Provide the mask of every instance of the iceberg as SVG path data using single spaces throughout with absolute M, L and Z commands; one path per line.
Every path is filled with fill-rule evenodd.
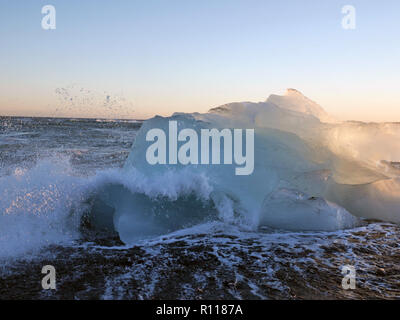
M 294 89 L 289 89 L 284 96 L 271 95 L 266 101 L 257 103 L 245 102 L 232 103 L 214 108 L 206 113 L 176 113 L 169 117 L 157 116 L 144 122 L 137 135 L 130 154 L 122 170 L 123 179 L 113 186 L 103 189 L 101 197 L 107 207 L 111 207 L 115 229 L 120 233 L 122 239 L 134 239 L 136 235 L 160 234 L 214 219 L 256 228 L 264 225 L 279 229 L 331 231 L 359 226 L 361 217 L 400 223 L 400 195 L 399 168 L 395 167 L 400 158 L 400 123 L 383 123 L 339 122 L 329 115 L 323 108 Z M 179 130 L 189 128 L 200 134 L 202 129 L 254 129 L 254 172 L 244 177 L 235 175 L 234 164 L 217 165 L 181 164 L 149 164 L 145 157 L 149 142 L 145 140 L 147 132 L 155 128 L 168 132 L 170 120 L 176 122 Z M 224 154 L 222 146 L 219 154 Z

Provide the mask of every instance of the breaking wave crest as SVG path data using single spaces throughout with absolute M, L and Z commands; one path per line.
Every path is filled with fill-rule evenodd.
M 70 243 L 80 237 L 82 222 L 88 219 L 91 226 L 99 230 L 117 231 L 121 240 L 127 243 L 152 236 L 164 234 L 212 220 L 232 221 L 233 215 L 231 200 L 220 196 L 214 191 L 205 175 L 195 174 L 188 170 L 177 172 L 169 171 L 155 180 L 147 177 L 135 169 L 124 171 L 117 169 L 102 170 L 92 176 L 84 177 L 75 174 L 68 159 L 47 159 L 39 161 L 37 165 L 30 169 L 16 168 L 12 174 L 0 177 L 0 211 L 0 258 L 25 254 L 34 253 L 46 245 Z

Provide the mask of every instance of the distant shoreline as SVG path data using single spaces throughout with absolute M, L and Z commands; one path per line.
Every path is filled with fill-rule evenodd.
M 147 120 L 148 119 L 143 119 L 123 118 L 100 118 L 92 117 L 94 118 L 86 117 L 65 117 L 45 116 L 26 116 L 6 115 L 0 115 L 0 118 L 25 118 L 46 119 L 55 119 L 76 120 L 90 120 L 111 121 L 138 121 L 142 122 Z

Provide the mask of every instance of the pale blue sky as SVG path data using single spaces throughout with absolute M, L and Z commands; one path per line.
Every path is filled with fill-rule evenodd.
M 234 101 L 264 101 L 270 93 L 281 93 L 288 87 L 294 87 L 322 105 L 327 111 L 342 119 L 400 121 L 400 0 L 277 0 L 273 1 L 263 0 L 108 0 L 46 0 L 0 0 L 0 114 L 115 117 L 103 107 L 67 106 L 60 105 L 55 89 L 74 85 L 103 94 L 120 96 L 133 103 L 133 113 L 127 103 L 124 116 L 142 118 L 157 114 L 168 115 L 175 111 L 204 111 L 221 104 Z M 41 27 L 41 7 L 47 4 L 54 5 L 57 11 L 57 30 L 44 31 Z M 344 30 L 341 26 L 341 8 L 347 4 L 355 6 L 357 13 L 356 30 Z

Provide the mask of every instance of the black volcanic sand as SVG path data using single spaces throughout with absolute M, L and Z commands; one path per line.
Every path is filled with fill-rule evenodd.
M 87 238 L 71 246 L 49 246 L 30 259 L 19 259 L 0 261 L 0 299 L 266 299 L 400 299 L 400 228 L 396 225 L 385 223 L 370 223 L 368 226 L 338 233 L 312 233 L 280 234 L 275 238 L 265 232 L 253 233 L 245 237 L 217 232 L 206 234 L 167 236 L 160 241 L 132 247 L 115 247 L 121 244 L 118 238 L 98 239 L 94 242 Z M 41 286 L 41 269 L 46 264 L 54 265 L 57 273 L 57 290 L 43 290 Z M 341 286 L 342 276 L 340 267 L 347 264 L 355 265 L 357 270 L 356 290 L 344 290 Z

